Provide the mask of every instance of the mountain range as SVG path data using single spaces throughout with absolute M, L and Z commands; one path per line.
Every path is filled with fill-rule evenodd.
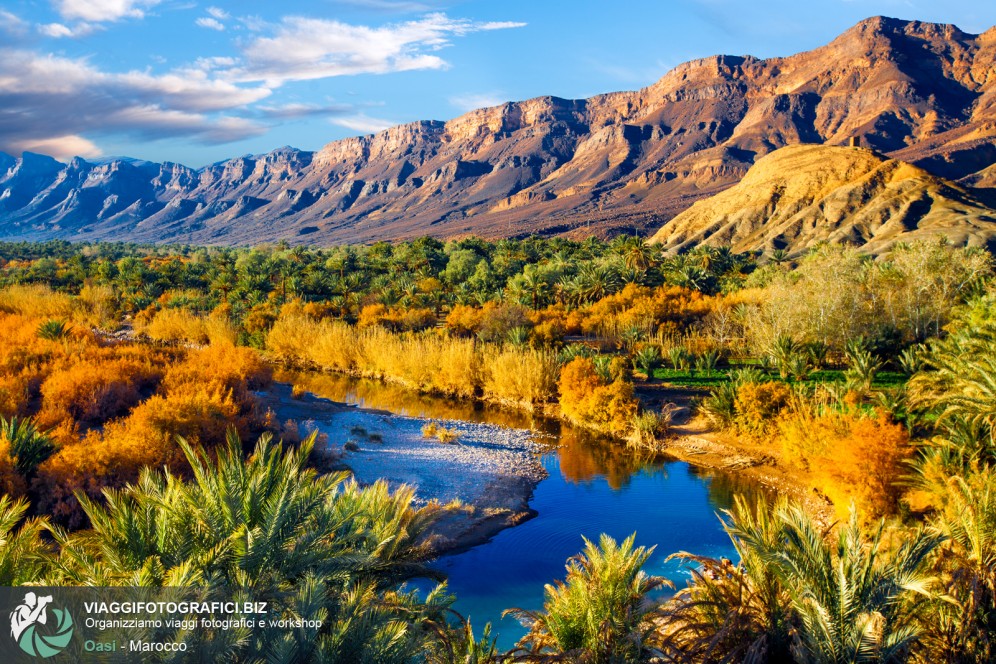
M 863 21 L 821 48 L 787 57 L 715 56 L 681 64 L 649 87 L 577 100 L 543 97 L 476 110 L 449 121 L 423 121 L 397 126 L 376 134 L 335 141 L 313 153 L 285 147 L 266 154 L 236 158 L 199 169 L 127 159 L 93 163 L 77 157 L 67 164 L 29 152 L 18 159 L 0 153 L 0 238 L 249 244 L 285 239 L 292 243 L 326 244 L 439 236 L 609 235 L 620 232 L 650 233 L 673 249 L 698 241 L 728 242 L 739 248 L 799 247 L 830 238 L 869 242 L 878 226 L 894 223 L 879 240 L 883 248 L 929 216 L 929 227 L 960 242 L 987 243 L 996 186 L 996 28 L 975 36 L 954 26 L 877 17 Z M 840 159 L 836 193 L 775 182 L 780 168 L 814 169 L 818 180 L 825 159 Z M 788 145 L 843 146 L 856 137 L 866 149 L 791 151 L 790 159 L 770 154 Z M 733 209 L 743 196 L 720 193 L 763 181 L 750 200 L 751 214 Z M 837 221 L 812 230 L 830 199 Z M 856 182 L 869 175 L 876 182 L 889 182 L 888 192 Z M 845 221 L 853 206 L 866 210 L 860 221 Z M 744 180 L 755 163 L 765 172 Z M 892 223 L 895 210 L 914 210 Z M 870 208 L 867 196 L 881 197 Z

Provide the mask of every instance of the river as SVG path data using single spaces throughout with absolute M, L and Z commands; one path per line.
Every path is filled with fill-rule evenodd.
M 664 562 L 669 554 L 680 551 L 715 557 L 736 556 L 717 514 L 730 506 L 734 493 L 756 493 L 758 488 L 728 475 L 700 471 L 684 462 L 641 459 L 621 446 L 557 421 L 490 406 L 420 395 L 400 387 L 377 382 L 316 373 L 285 372 L 276 379 L 301 385 L 322 398 L 409 416 L 464 420 L 534 430 L 536 440 L 546 445 L 541 461 L 549 474 L 537 487 L 530 505 L 539 515 L 523 524 L 502 531 L 486 543 L 436 560 L 433 566 L 447 574 L 450 590 L 458 597 L 454 609 L 471 619 L 477 632 L 490 621 L 501 648 L 511 648 L 525 631 L 515 619 L 500 617 L 505 608 L 541 609 L 544 584 L 564 576 L 566 560 L 584 548 L 583 537 L 596 540 L 602 532 L 621 540 L 635 532 L 638 545 L 657 547 L 644 570 L 670 579 L 680 588 L 688 579 L 688 571 L 674 562 Z

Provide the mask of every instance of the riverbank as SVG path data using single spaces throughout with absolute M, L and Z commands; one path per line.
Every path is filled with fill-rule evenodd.
M 664 455 L 685 462 L 697 468 L 736 476 L 745 479 L 773 492 L 798 502 L 825 527 L 832 525 L 837 518 L 834 507 L 826 497 L 812 489 L 808 480 L 801 472 L 780 463 L 776 453 L 762 445 L 716 430 L 706 417 L 695 413 L 695 401 L 709 394 L 706 390 L 676 386 L 665 383 L 644 383 L 637 386 L 636 393 L 645 406 L 660 408 L 670 404 L 674 407 L 674 416 L 664 448 Z
M 528 505 L 536 486 L 547 475 L 537 457 L 544 447 L 533 441 L 531 431 L 473 422 L 394 415 L 385 411 L 353 407 L 316 396 L 309 392 L 295 393 L 289 384 L 275 383 L 267 391 L 259 393 L 261 405 L 271 410 L 279 422 L 293 421 L 302 434 L 316 430 L 324 440 L 318 451 L 327 455 L 330 466 L 349 469 L 360 484 L 369 484 L 384 478 L 392 487 L 407 483 L 415 488 L 417 501 L 423 505 L 433 500 L 451 507 L 433 529 L 431 545 L 435 554 L 451 553 L 485 542 L 503 529 L 516 525 L 536 515 Z M 431 425 L 446 429 L 454 438 L 450 443 L 423 435 L 423 428 Z

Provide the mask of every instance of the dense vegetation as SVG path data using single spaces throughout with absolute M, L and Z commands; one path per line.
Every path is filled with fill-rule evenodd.
M 324 630 L 278 646 L 284 661 L 493 661 L 506 657 L 615 661 L 992 662 L 996 619 L 996 304 L 990 255 L 931 243 L 899 247 L 884 260 L 872 261 L 852 249 L 824 245 L 805 257 L 738 255 L 706 247 L 672 258 L 634 237 L 611 242 L 434 240 L 321 250 L 296 248 L 218 249 L 113 245 L 0 244 L 0 485 L 0 570 L 8 583 L 207 585 L 233 590 L 250 579 L 296 597 L 286 611 L 328 617 Z M 640 571 L 649 551 L 605 538 L 569 562 L 566 580 L 548 587 L 544 611 L 516 613 L 530 629 L 517 651 L 503 656 L 451 614 L 444 586 L 427 595 L 407 591 L 403 582 L 426 573 L 427 535 L 444 506 L 413 507 L 411 491 L 355 487 L 339 475 L 318 472 L 326 461 L 292 427 L 274 421 L 252 394 L 271 380 L 269 360 L 382 379 L 417 390 L 544 410 L 643 447 L 667 445 L 668 406 L 643 402 L 639 391 L 656 378 L 708 386 L 699 407 L 722 435 L 788 469 L 832 502 L 842 520 L 830 530 L 796 504 L 738 504 L 723 518 L 740 560 L 711 560 L 684 553 L 693 581 L 667 602 L 652 593 L 663 584 Z M 221 640 L 200 646 L 238 658 L 260 644 Z M 219 500 L 246 507 L 237 513 L 212 507 Z M 255 532 L 249 549 L 236 541 Z

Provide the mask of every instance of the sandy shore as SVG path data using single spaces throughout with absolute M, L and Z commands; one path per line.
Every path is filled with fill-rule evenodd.
M 501 530 L 536 516 L 528 504 L 535 487 L 546 475 L 537 455 L 543 448 L 532 440 L 532 432 L 479 423 L 406 417 L 339 404 L 307 393 L 298 398 L 292 397 L 290 385 L 277 383 L 269 391 L 258 394 L 264 406 L 272 409 L 280 422 L 295 420 L 301 431 L 317 430 L 327 437 L 326 450 L 353 473 L 359 483 L 368 484 L 383 478 L 393 486 L 407 484 L 415 487 L 417 499 L 423 503 L 434 500 L 444 503 L 460 501 L 462 506 L 448 514 L 434 528 L 433 545 L 437 552 L 450 552 L 484 542 Z M 456 436 L 455 442 L 445 443 L 424 437 L 421 429 L 431 422 L 452 431 Z

